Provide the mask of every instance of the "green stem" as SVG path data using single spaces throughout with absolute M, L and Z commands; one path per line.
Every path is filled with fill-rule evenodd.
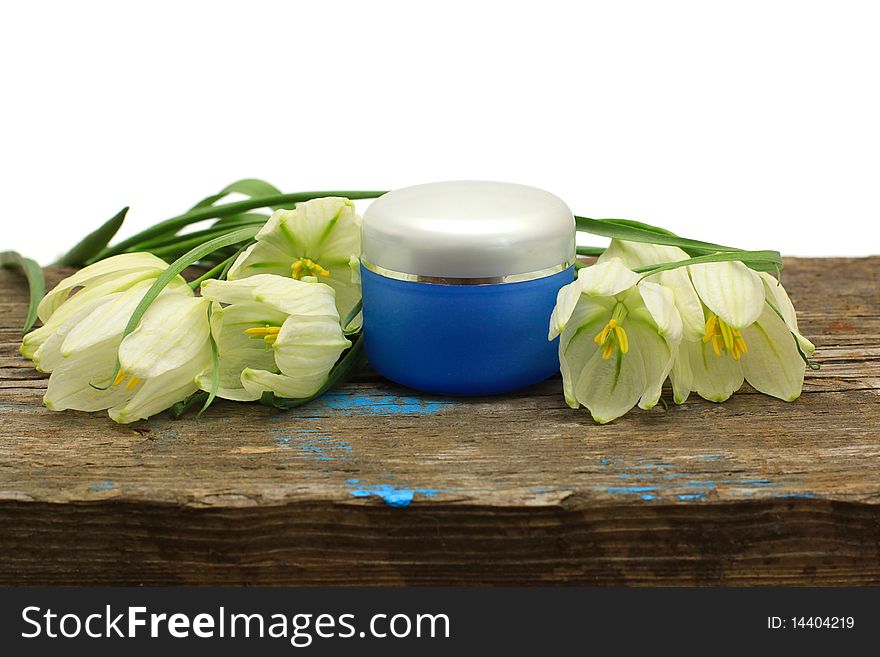
M 213 278 L 218 274 L 222 273 L 226 268 L 228 264 L 232 263 L 238 254 L 236 254 L 222 261 L 214 267 L 209 270 L 201 276 L 189 283 L 189 286 L 194 290 L 198 289 L 202 282 L 211 278 Z
M 0 252 L 0 267 L 7 268 L 18 267 L 25 276 L 29 287 L 29 305 L 28 312 L 23 329 L 24 334 L 28 332 L 36 322 L 38 307 L 45 293 L 45 279 L 42 269 L 34 260 L 24 257 L 15 251 Z
M 154 249 L 172 246 L 179 246 L 183 244 L 182 240 L 187 240 L 191 241 L 197 238 L 210 238 L 227 233 L 236 228 L 253 225 L 262 225 L 270 218 L 266 216 L 261 220 L 248 220 L 232 222 L 218 226 L 215 224 L 206 229 L 184 234 L 178 234 L 164 235 L 137 243 L 129 250 L 134 251 L 147 251 L 155 253 Z
M 190 224 L 209 219 L 229 216 L 249 210 L 283 204 L 296 203 L 329 196 L 340 196 L 355 200 L 377 198 L 386 192 L 382 191 L 313 191 L 265 196 L 221 205 L 196 208 L 186 213 L 163 221 L 111 247 L 106 248 L 90 259 L 89 263 L 124 252 L 130 247 L 148 239 L 176 231 Z

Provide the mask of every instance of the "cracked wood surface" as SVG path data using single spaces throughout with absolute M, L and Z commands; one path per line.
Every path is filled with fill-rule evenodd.
M 859 259 L 787 259 L 783 280 L 799 312 L 802 332 L 815 342 L 821 371 L 807 373 L 803 396 L 791 405 L 744 389 L 723 405 L 692 398 L 686 405 L 635 411 L 607 426 L 594 425 L 587 413 L 566 407 L 558 378 L 501 398 L 454 399 L 422 395 L 384 381 L 372 372 L 307 406 L 284 413 L 256 405 L 216 403 L 201 420 L 160 417 L 126 426 L 115 425 L 105 414 L 52 413 L 40 405 L 46 379 L 16 354 L 27 300 L 25 286 L 15 272 L 0 273 L 0 583 L 25 584 L 636 584 L 653 585 L 880 584 L 880 257 Z M 47 270 L 50 286 L 69 271 Z

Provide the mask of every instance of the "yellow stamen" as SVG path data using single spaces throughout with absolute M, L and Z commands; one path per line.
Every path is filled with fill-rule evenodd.
M 112 385 L 116 386 L 123 382 L 126 377 L 126 375 L 124 371 L 120 369 L 116 375 L 112 384 Z
M 712 313 L 706 322 L 705 331 L 706 334 L 703 339 L 704 343 L 708 343 L 710 339 L 711 340 L 715 333 L 718 317 Z
M 139 383 L 141 379 L 137 377 L 132 377 L 126 385 L 126 389 L 130 391 L 134 389 Z
M 734 360 L 738 360 L 748 351 L 740 330 L 735 329 L 714 314 L 710 314 L 706 322 L 706 333 L 703 339 L 704 343 L 712 342 L 713 350 L 717 356 L 721 356 L 723 352 L 729 353 Z
M 609 341 L 605 346 L 601 357 L 605 360 L 609 359 L 613 353 L 615 348 L 615 344 Z
M 301 258 L 291 265 L 291 277 L 298 280 L 308 276 L 316 276 L 318 275 L 328 277 L 330 276 L 330 272 L 319 264 L 308 258 Z
M 619 347 L 622 355 L 627 353 L 629 349 L 627 333 L 614 316 L 594 338 L 594 343 L 598 346 L 602 347 L 602 358 L 606 360 L 611 357 L 615 349 Z
M 268 326 L 263 327 L 254 327 L 245 329 L 244 333 L 248 335 L 259 335 L 261 336 L 278 334 L 281 330 L 280 327 Z
M 626 332 L 622 326 L 616 326 L 614 330 L 617 338 L 621 353 L 628 353 L 628 337 Z

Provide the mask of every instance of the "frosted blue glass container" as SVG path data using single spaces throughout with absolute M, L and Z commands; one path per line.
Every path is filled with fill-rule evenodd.
M 549 320 L 559 289 L 574 280 L 575 224 L 571 210 L 556 196 L 532 187 L 497 182 L 461 181 L 416 186 L 393 191 L 373 202 L 363 217 L 361 265 L 365 348 L 368 360 L 379 373 L 400 384 L 427 392 L 454 395 L 480 395 L 507 392 L 539 382 L 558 371 L 558 341 L 547 341 Z

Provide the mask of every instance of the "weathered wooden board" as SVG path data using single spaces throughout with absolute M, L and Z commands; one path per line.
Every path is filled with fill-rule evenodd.
M 200 420 L 161 417 L 127 426 L 116 425 L 103 414 L 53 413 L 39 405 L 46 381 L 17 355 L 26 292 L 17 274 L 0 271 L 0 584 L 522 584 L 531 583 L 685 585 L 819 584 L 880 584 L 880 259 L 787 260 L 784 281 L 799 311 L 802 329 L 817 345 L 818 372 L 808 372 L 803 397 L 790 405 L 745 389 L 721 406 L 694 398 L 684 405 L 634 412 L 604 427 L 564 405 L 559 378 L 503 398 L 455 399 L 424 396 L 383 381 L 372 373 L 304 408 L 283 414 L 258 405 L 218 403 Z M 49 270 L 50 283 L 65 272 Z

